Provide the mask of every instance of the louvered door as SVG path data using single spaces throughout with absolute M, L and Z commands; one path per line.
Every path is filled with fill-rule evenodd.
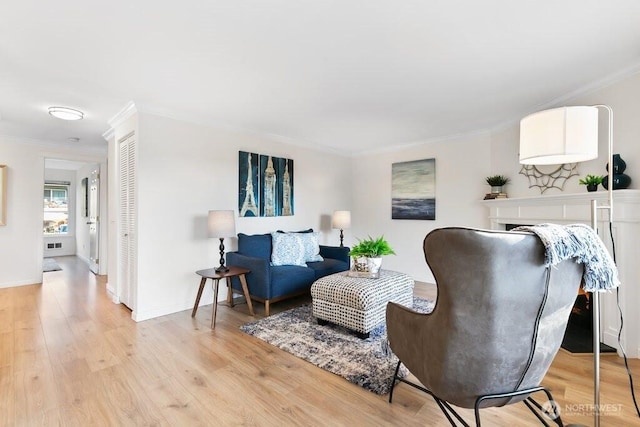
M 137 229 L 136 186 L 136 144 L 135 135 L 132 133 L 121 139 L 119 145 L 119 224 L 118 228 L 119 232 L 118 283 L 118 296 L 121 302 L 130 308 L 134 309 L 134 299 L 137 275 L 137 243 L 136 239 Z

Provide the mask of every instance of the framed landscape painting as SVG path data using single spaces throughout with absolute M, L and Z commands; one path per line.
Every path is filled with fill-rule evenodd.
M 436 214 L 435 181 L 435 158 L 396 163 L 392 163 L 392 219 L 435 220 Z

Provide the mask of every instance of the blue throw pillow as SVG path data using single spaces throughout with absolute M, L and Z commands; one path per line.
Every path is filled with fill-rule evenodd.
M 248 235 L 239 232 L 238 237 L 238 252 L 243 255 L 251 257 L 255 257 L 270 260 L 272 249 L 272 239 L 270 234 Z
M 286 232 L 281 230 L 277 230 L 278 233 L 311 233 L 313 232 L 313 228 L 309 228 L 309 229 L 297 231 L 292 231 Z
M 281 233 L 275 232 L 271 234 L 273 247 L 271 257 L 271 262 L 272 266 L 289 265 L 306 266 L 305 259 L 305 249 L 301 238 L 297 234 Z

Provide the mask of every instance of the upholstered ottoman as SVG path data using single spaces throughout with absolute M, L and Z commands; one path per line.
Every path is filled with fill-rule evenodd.
M 312 284 L 311 289 L 313 315 L 318 319 L 318 323 L 322 324 L 329 322 L 343 326 L 357 332 L 361 337 L 368 337 L 370 331 L 385 321 L 386 305 L 391 301 L 409 307 L 413 306 L 413 294 L 414 280 L 403 273 L 387 270 L 380 270 L 380 278 L 375 279 L 348 276 L 348 272 L 337 273 L 320 278 Z

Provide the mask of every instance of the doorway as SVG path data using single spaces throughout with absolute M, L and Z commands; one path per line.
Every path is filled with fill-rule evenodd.
M 76 256 L 87 264 L 94 274 L 99 274 L 100 270 L 100 163 L 53 158 L 45 158 L 44 163 L 44 190 L 43 235 L 44 247 L 43 254 L 45 259 L 64 256 Z

